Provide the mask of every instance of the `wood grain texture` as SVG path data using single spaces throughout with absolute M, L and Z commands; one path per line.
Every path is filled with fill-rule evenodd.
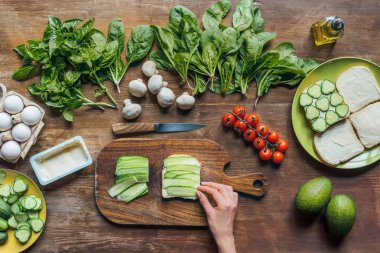
M 267 192 L 268 184 L 262 173 L 251 173 L 248 175 L 241 175 L 233 177 L 229 176 L 224 173 L 224 167 L 230 160 L 226 151 L 219 145 L 213 141 L 202 139 L 197 140 L 175 139 L 143 139 L 130 138 L 116 140 L 103 148 L 98 156 L 95 169 L 95 194 L 97 205 L 100 211 L 105 217 L 114 222 L 119 224 L 181 226 L 207 226 L 207 221 L 203 209 L 198 201 L 189 201 L 178 199 L 162 199 L 162 178 L 163 160 L 167 157 L 174 154 L 184 154 L 194 156 L 201 164 L 201 181 L 206 182 L 210 182 L 225 183 L 233 186 L 235 190 L 252 196 L 261 197 Z M 150 172 L 148 185 L 149 193 L 143 197 L 139 198 L 128 204 L 124 203 L 112 198 L 108 195 L 107 191 L 115 182 L 114 170 L 117 158 L 124 155 L 129 156 L 143 156 L 149 158 L 149 168 Z M 260 182 L 261 186 L 254 187 L 253 182 Z
M 147 133 L 154 132 L 155 130 L 155 128 L 154 123 L 117 123 L 112 125 L 112 129 L 115 135 L 129 134 L 140 133 Z
M 366 169 L 352 172 L 333 170 L 313 160 L 298 143 L 292 129 L 290 109 L 295 90 L 280 86 L 273 89 L 261 99 L 256 111 L 270 128 L 279 131 L 280 135 L 289 140 L 289 148 L 284 162 L 280 167 L 261 162 L 253 149 L 230 131 L 225 131 L 220 124 L 220 117 L 234 105 L 242 104 L 252 109 L 256 88 L 250 86 L 247 100 L 242 100 L 240 95 L 233 95 L 223 98 L 215 94 L 207 93 L 198 98 L 192 111 L 186 114 L 173 107 L 164 110 L 160 109 L 154 96 L 131 100 L 141 104 L 143 112 L 137 122 L 194 122 L 207 124 L 207 128 L 188 133 L 152 134 L 148 137 L 159 139 L 172 138 L 206 138 L 215 141 L 228 151 L 231 162 L 226 171 L 230 175 L 258 172 L 264 173 L 271 187 L 265 197 L 260 200 L 253 199 L 247 196 L 240 196 L 235 226 L 235 238 L 239 253 L 264 252 L 340 252 L 378 252 L 380 247 L 379 235 L 380 227 L 380 165 L 376 164 Z M 72 180 L 51 190 L 43 190 L 48 209 L 46 229 L 30 252 L 46 253 L 57 252 L 198 252 L 216 252 L 216 247 L 208 228 L 175 228 L 116 226 L 101 215 L 96 207 L 94 192 L 94 166 L 82 171 Z M 305 57 L 313 57 L 322 61 L 341 56 L 353 56 L 366 58 L 379 64 L 380 26 L 380 4 L 378 0 L 349 1 L 345 0 L 282 0 L 266 0 L 261 2 L 262 15 L 266 21 L 266 31 L 274 31 L 278 34 L 271 46 L 283 41 L 293 42 L 299 55 Z M 214 1 L 206 0 L 166 0 L 162 1 L 146 0 L 53 0 L 47 1 L 27 0 L 0 0 L 0 82 L 8 84 L 8 90 L 13 90 L 43 105 L 36 99 L 31 97 L 26 88 L 33 80 L 18 82 L 11 80 L 11 74 L 21 63 L 11 48 L 32 38 L 41 38 L 49 14 L 63 19 L 76 18 L 86 19 L 96 17 L 96 27 L 105 32 L 110 21 L 117 16 L 124 21 L 129 35 L 132 27 L 142 24 L 166 24 L 170 7 L 181 4 L 191 9 L 200 19 L 205 9 Z M 21 171 L 37 181 L 36 177 L 28 161 L 30 156 L 77 135 L 83 137 L 93 157 L 96 158 L 102 148 L 115 139 L 111 127 L 112 123 L 123 122 L 121 111 L 124 98 L 129 98 L 127 86 L 130 81 L 143 76 L 139 65 L 130 69 L 121 85 L 121 94 L 109 82 L 107 84 L 119 105 L 119 110 L 100 111 L 84 108 L 75 112 L 75 123 L 67 124 L 62 117 L 43 107 L 46 111 L 44 128 L 25 160 L 14 165 L 0 161 L 0 166 Z M 344 240 L 337 240 L 328 233 L 322 215 L 311 220 L 299 215 L 294 209 L 294 197 L 298 187 L 310 178 L 323 175 L 329 176 L 333 183 L 333 194 L 343 193 L 351 196 L 357 206 L 357 218 L 353 229 Z M 312 43 L 309 28 L 314 21 L 331 14 L 338 15 L 346 21 L 345 36 L 334 46 L 316 48 Z M 184 90 L 178 87 L 179 78 L 171 73 L 161 72 L 178 97 Z M 84 84 L 84 92 L 90 99 L 96 87 Z M 230 24 L 232 15 L 230 11 L 225 23 Z M 232 6 L 232 12 L 238 2 L 234 0 Z

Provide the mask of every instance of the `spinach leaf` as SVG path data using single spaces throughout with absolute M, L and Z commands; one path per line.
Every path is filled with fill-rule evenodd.
M 228 95 L 233 93 L 236 89 L 232 82 L 232 78 L 235 70 L 236 65 L 237 53 L 235 53 L 231 55 L 228 55 L 224 58 L 220 59 L 218 63 L 219 79 L 221 90 L 221 94 L 224 95 Z
M 113 41 L 117 41 L 118 45 L 118 53 L 120 54 L 124 47 L 125 37 L 125 27 L 121 19 L 117 18 L 112 20 L 108 27 L 108 31 L 107 40 L 109 42 Z
M 218 2 L 214 3 L 211 7 L 207 9 L 203 16 L 202 21 L 203 26 L 205 29 L 209 29 L 212 27 L 218 27 L 222 20 L 228 13 L 231 7 L 231 4 L 229 0 L 219 0 Z
M 181 21 L 186 17 L 187 20 L 194 26 L 198 26 L 198 22 L 196 17 L 194 13 L 185 7 L 181 6 L 177 5 L 179 6 L 175 6 L 170 10 L 169 17 L 169 21 L 167 26 L 169 30 L 173 31 L 176 34 L 181 34 L 180 25 Z
M 154 39 L 154 34 L 152 30 L 149 26 L 145 25 L 141 25 L 133 28 L 131 34 L 131 36 L 127 43 L 127 47 L 126 56 L 129 63 L 129 64 L 142 60 L 149 52 L 152 46 Z
M 253 4 L 252 0 L 241 0 L 237 6 L 236 9 L 235 13 L 233 15 L 233 21 L 232 19 L 233 27 L 238 31 L 243 31 L 250 27 L 253 21 Z
M 27 64 L 22 66 L 15 71 L 12 76 L 12 79 L 19 81 L 24 81 L 29 79 L 34 76 L 38 73 L 38 67 L 35 65 L 31 64 Z
M 161 50 L 157 50 L 150 53 L 149 59 L 154 61 L 156 63 L 156 67 L 159 69 L 164 70 L 173 70 L 173 68 L 174 68 L 166 57 L 165 53 Z

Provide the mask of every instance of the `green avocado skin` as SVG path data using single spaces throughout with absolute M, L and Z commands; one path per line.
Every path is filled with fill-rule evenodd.
M 330 180 L 326 177 L 318 177 L 310 180 L 300 187 L 295 198 L 295 204 L 298 210 L 304 213 L 309 214 L 316 214 L 320 212 L 324 208 L 328 202 L 330 198 L 332 190 L 332 184 Z
M 356 216 L 356 208 L 354 203 L 351 198 L 347 196 L 342 194 L 334 195 L 327 206 L 325 216 L 327 225 L 329 229 L 334 235 L 342 237 L 346 235 L 350 231 L 354 224 Z

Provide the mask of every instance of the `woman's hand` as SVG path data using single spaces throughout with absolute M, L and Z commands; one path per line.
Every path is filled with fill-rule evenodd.
M 236 253 L 233 231 L 234 219 L 237 211 L 238 199 L 238 195 L 231 186 L 210 182 L 204 182 L 198 188 L 197 194 L 207 216 L 209 227 L 214 237 L 218 247 L 219 253 Z M 213 207 L 204 193 L 210 194 L 216 202 L 217 206 Z

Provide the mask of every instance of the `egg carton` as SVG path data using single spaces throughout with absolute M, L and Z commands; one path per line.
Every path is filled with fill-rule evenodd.
M 41 117 L 40 121 L 36 125 L 30 126 L 31 130 L 31 137 L 27 141 L 23 142 L 18 142 L 20 146 L 21 150 L 20 156 L 15 159 L 11 160 L 7 159 L 1 155 L 0 151 L 0 158 L 4 160 L 12 163 L 16 163 L 20 157 L 25 160 L 25 158 L 31 147 L 31 146 L 35 144 L 37 140 L 37 138 L 41 131 L 44 126 L 43 120 L 45 115 L 45 110 L 38 105 L 27 98 L 23 96 L 16 92 L 12 91 L 7 92 L 6 86 L 0 83 L 0 113 L 5 111 L 3 107 L 5 98 L 11 95 L 16 95 L 21 98 L 24 104 L 24 108 L 28 106 L 36 106 L 41 112 Z M 11 140 L 16 141 L 12 136 L 11 132 L 13 127 L 17 124 L 22 122 L 21 117 L 21 112 L 16 114 L 11 115 L 13 125 L 11 129 L 6 131 L 0 131 L 0 137 L 4 141 L 0 142 L 0 148 L 6 142 Z

